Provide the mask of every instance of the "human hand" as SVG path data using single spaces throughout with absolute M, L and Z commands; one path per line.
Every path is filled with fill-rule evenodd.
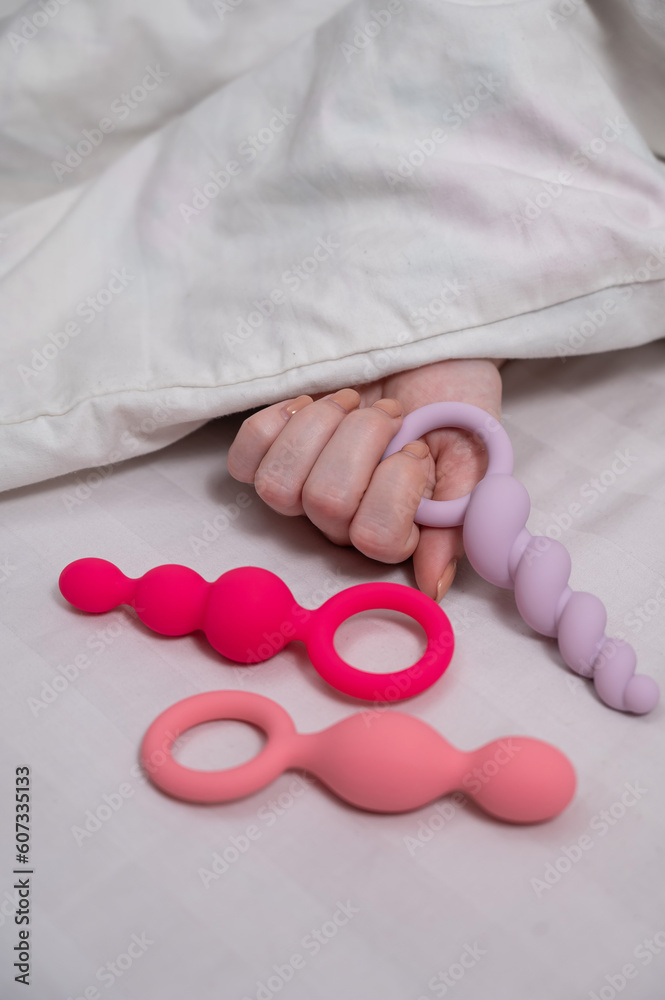
M 412 556 L 416 583 L 422 591 L 439 601 L 451 585 L 462 550 L 462 528 L 436 528 L 418 525 L 412 520 L 422 497 L 445 501 L 468 493 L 484 475 L 488 458 L 480 441 L 465 431 L 452 428 L 430 431 L 381 463 L 381 455 L 401 426 L 404 415 L 430 402 L 455 401 L 475 404 L 500 421 L 501 393 L 500 361 L 453 359 L 392 375 L 380 380 L 320 396 L 307 396 L 276 403 L 252 414 L 243 422 L 228 452 L 228 472 L 240 482 L 253 483 L 259 496 L 276 511 L 288 516 L 306 515 L 334 544 L 351 545 L 372 559 L 387 563 L 399 563 Z

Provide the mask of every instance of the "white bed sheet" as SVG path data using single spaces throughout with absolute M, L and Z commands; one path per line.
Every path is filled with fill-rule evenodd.
M 95 618 L 71 610 L 57 592 L 57 575 L 70 560 L 91 555 L 109 558 L 133 576 L 165 561 L 188 564 L 210 579 L 235 565 L 258 564 L 279 573 L 309 608 L 346 586 L 376 579 L 413 584 L 410 565 L 385 566 L 328 543 L 305 519 L 282 519 L 225 471 L 225 453 L 241 419 L 239 414 L 213 422 L 160 452 L 119 464 L 104 478 L 78 473 L 0 496 L 2 703 L 2 815 L 12 813 L 14 767 L 31 767 L 33 804 L 32 991 L 38 1000 L 107 996 L 115 1000 L 240 1000 L 244 998 L 419 1000 L 448 995 L 460 1000 L 556 1000 L 609 995 L 622 980 L 629 1000 L 661 1000 L 665 971 L 665 922 L 662 878 L 665 836 L 663 707 L 641 719 L 613 711 L 598 702 L 591 685 L 563 668 L 553 641 L 536 636 L 520 621 L 511 592 L 494 589 L 464 564 L 444 605 L 456 629 L 457 647 L 450 669 L 435 687 L 400 707 L 432 723 L 452 743 L 467 750 L 509 733 L 547 739 L 571 756 L 580 782 L 572 805 L 552 823 L 521 828 L 494 822 L 470 806 L 444 821 L 434 805 L 400 816 L 372 815 L 347 807 L 315 782 L 303 790 L 288 773 L 254 797 L 223 806 L 196 807 L 168 799 L 136 775 L 138 744 L 159 711 L 193 693 L 223 688 L 259 691 L 283 704 L 302 732 L 318 730 L 365 707 L 338 695 L 317 678 L 299 644 L 254 669 L 224 663 L 199 637 L 166 638 L 154 635 L 123 609 Z M 516 452 L 516 474 L 533 496 L 531 531 L 542 532 L 576 502 L 582 508 L 562 537 L 573 558 L 572 587 L 598 593 L 609 609 L 608 635 L 622 631 L 638 650 L 639 669 L 663 681 L 664 503 L 662 444 L 665 433 L 665 344 L 661 341 L 614 354 L 508 363 L 505 372 L 505 422 Z M 200 767 L 236 763 L 259 748 L 259 737 L 248 727 L 230 723 L 204 727 L 182 750 L 182 761 Z M 28 995 L 13 979 L 13 837 L 10 823 L 0 826 L 0 981 L 3 998 Z M 416 633 L 376 615 L 343 633 L 354 656 L 415 658 Z M 254 824 L 259 839 L 206 886 L 201 873 Z M 131 791 L 89 838 L 72 832 L 124 783 Z M 81 653 L 90 660 L 44 709 L 34 703 Z M 252 500 L 225 528 L 219 511 L 243 493 Z M 629 785 L 638 790 L 620 818 L 603 828 L 602 809 L 616 813 Z M 133 943 L 135 957 L 118 977 L 107 968 Z M 608 484 L 619 452 L 627 468 Z M 304 962 L 288 979 L 287 965 L 297 952 Z M 592 843 L 578 858 L 574 847 L 585 834 Z M 321 930 L 324 942 L 314 954 L 313 930 Z M 601 494 L 590 482 L 599 477 L 607 486 Z

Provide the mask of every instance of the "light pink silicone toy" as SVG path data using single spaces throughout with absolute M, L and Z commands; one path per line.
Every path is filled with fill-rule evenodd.
M 433 684 L 447 668 L 453 654 L 454 636 L 449 620 L 438 604 L 426 595 L 405 585 L 386 582 L 362 584 L 348 588 L 330 598 L 317 611 L 301 608 L 284 582 L 270 571 L 256 567 L 235 567 L 211 584 L 189 567 L 174 565 L 156 566 L 138 579 L 128 578 L 114 564 L 99 558 L 83 558 L 69 564 L 61 573 L 59 584 L 64 598 L 85 612 L 104 613 L 123 603 L 133 606 L 142 622 L 158 633 L 175 636 L 201 629 L 215 650 L 236 662 L 256 663 L 269 659 L 292 640 L 304 641 L 312 663 L 324 680 L 340 691 L 360 699 L 391 702 L 415 696 Z M 390 673 L 364 672 L 343 661 L 334 648 L 334 633 L 345 619 L 360 612 L 378 608 L 399 611 L 415 619 L 426 633 L 428 644 L 423 656 L 409 668 Z
M 288 713 L 275 702 L 258 694 L 234 691 L 215 691 L 186 698 L 164 711 L 149 727 L 140 749 L 143 767 L 160 790 L 180 799 L 198 803 L 223 803 L 255 793 L 270 784 L 287 769 L 302 769 L 316 776 L 338 796 L 360 809 L 384 813 L 398 813 L 417 809 L 454 790 L 463 791 L 490 815 L 513 823 L 534 823 L 554 818 L 570 803 L 576 787 L 575 771 L 565 755 L 549 743 L 526 737 L 512 737 L 496 740 L 468 754 L 455 748 L 423 720 L 398 712 L 368 711 L 351 716 L 318 733 L 298 734 Z M 254 759 L 227 770 L 201 771 L 180 765 L 172 756 L 173 743 L 183 732 L 201 723 L 228 719 L 245 721 L 265 731 L 267 743 Z
M 478 435 L 488 451 L 489 460 L 486 475 L 471 493 L 452 501 L 421 500 L 415 518 L 418 523 L 436 526 L 463 525 L 464 548 L 472 566 L 485 579 L 502 588 L 514 588 L 517 607 L 523 619 L 537 632 L 558 639 L 560 652 L 567 665 L 583 676 L 592 677 L 600 699 L 613 708 L 636 713 L 648 713 L 659 702 L 659 688 L 650 676 L 635 676 L 636 656 L 633 647 L 621 640 L 608 638 L 604 633 L 607 617 L 603 603 L 590 593 L 573 591 L 567 584 L 571 569 L 570 555 L 561 543 L 543 536 L 533 536 L 525 527 L 531 509 L 527 489 L 512 476 L 513 454 L 509 437 L 501 425 L 483 410 L 469 404 L 444 402 L 427 405 L 408 414 L 383 455 L 383 460 L 427 432 L 442 427 L 461 427 Z

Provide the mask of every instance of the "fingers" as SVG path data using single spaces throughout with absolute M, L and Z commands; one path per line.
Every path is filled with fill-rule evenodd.
M 229 453 L 228 464 L 230 473 L 244 481 L 252 481 L 263 500 L 280 513 L 293 516 L 304 513 L 333 540 L 348 545 L 348 527 L 373 471 L 390 439 L 397 431 L 401 422 L 401 405 L 393 400 L 378 400 L 375 406 L 358 409 L 360 395 L 356 390 L 347 388 L 313 402 L 309 396 L 295 402 L 302 408 L 289 418 L 277 404 L 251 416 L 242 426 Z
M 254 484 L 257 492 L 266 503 L 278 512 L 288 516 L 295 516 L 307 512 L 303 500 L 303 489 L 313 467 L 343 422 L 358 406 L 360 397 L 356 390 L 346 388 L 308 404 L 291 416 L 281 432 L 262 458 L 255 473 Z
M 312 402 L 311 397 L 301 397 L 285 409 L 283 404 L 274 404 L 245 420 L 231 447 L 228 458 L 229 472 L 241 481 L 252 482 L 262 499 L 280 513 L 291 515 L 305 514 L 328 538 L 338 544 L 353 544 L 371 557 L 395 563 L 411 556 L 420 533 L 412 517 L 434 466 L 425 442 L 415 442 L 386 462 L 379 464 L 383 452 L 401 424 L 402 407 L 396 400 L 378 399 L 372 406 L 357 408 L 361 398 L 355 390 L 345 389 Z
M 349 529 L 349 538 L 354 547 L 369 557 L 385 563 L 397 563 L 409 558 L 416 548 L 420 535 L 420 527 L 414 523 L 414 516 L 424 492 L 433 486 L 434 463 L 427 444 L 421 440 L 407 443 L 401 450 L 376 466 Z
M 289 419 L 306 406 L 312 403 L 312 396 L 302 395 L 297 398 L 274 404 L 254 413 L 243 422 L 228 452 L 227 467 L 230 474 L 240 482 L 253 483 L 256 472 L 266 453 L 284 429 Z
M 373 405 L 353 411 L 341 422 L 329 443 L 321 451 L 303 485 L 302 502 L 304 511 L 312 522 L 324 532 L 328 538 L 338 544 L 351 543 L 350 526 L 369 486 L 377 466 L 386 447 L 401 425 L 402 406 L 394 399 L 379 399 Z
M 386 563 L 397 563 L 412 556 L 417 587 L 439 601 L 452 583 L 463 548 L 462 528 L 433 528 L 415 524 L 414 517 L 422 496 L 443 501 L 468 494 L 485 473 L 487 458 L 482 442 L 471 434 L 451 428 L 434 430 L 381 463 L 381 455 L 401 425 L 402 405 L 396 399 L 381 398 L 368 405 L 374 395 L 347 388 L 314 400 L 310 395 L 272 405 L 245 420 L 229 450 L 228 471 L 242 482 L 253 482 L 261 498 L 282 515 L 306 515 L 335 544 L 351 544 L 368 557 Z M 481 373 L 477 367 L 467 373 L 473 384 L 472 400 L 484 409 L 500 411 L 500 376 L 495 365 L 485 363 Z M 411 403 L 427 398 L 428 392 L 413 384 Z M 455 389 L 456 396 L 465 396 L 463 384 Z M 454 370 L 458 384 L 464 373 Z M 485 382 L 478 377 L 485 371 Z
M 487 466 L 487 455 L 481 443 L 471 435 L 457 430 L 434 431 L 428 437 L 437 451 L 436 482 L 431 498 L 437 500 L 450 500 L 470 493 L 483 476 Z M 463 555 L 463 526 L 436 528 L 422 525 L 417 546 L 413 554 L 413 566 L 418 588 L 439 602 L 454 581 L 458 563 Z
M 436 528 L 428 526 L 421 526 L 419 542 L 413 554 L 413 565 L 417 588 L 438 602 L 443 598 L 453 582 L 457 571 L 457 565 L 463 554 L 462 527 L 451 527 Z

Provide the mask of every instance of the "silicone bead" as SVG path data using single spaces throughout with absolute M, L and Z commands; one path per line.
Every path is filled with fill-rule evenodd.
M 513 823 L 533 823 L 551 819 L 565 809 L 575 793 L 576 776 L 568 757 L 548 743 L 527 737 L 509 737 L 493 741 L 468 754 L 455 748 L 427 723 L 404 713 L 371 710 L 350 717 L 320 732 L 300 735 L 283 707 L 258 694 L 234 691 L 218 691 L 191 696 L 165 710 L 149 727 L 141 747 L 141 763 L 155 785 L 176 798 L 195 803 L 223 803 L 258 792 L 287 769 L 303 769 L 317 777 L 342 799 L 361 809 L 383 813 L 399 813 L 417 809 L 454 790 L 460 790 L 493 817 Z M 183 766 L 172 757 L 173 744 L 183 732 L 201 723 L 224 719 L 242 720 L 261 728 L 269 739 L 256 758 L 233 769 L 202 771 Z
M 473 492 L 473 503 L 469 505 L 465 520 L 465 533 L 468 544 L 467 555 L 476 572 L 489 582 L 506 589 L 512 589 L 513 581 L 510 568 L 511 554 L 516 540 L 524 529 L 530 510 L 530 500 L 525 487 L 511 476 L 497 475 L 490 479 L 484 478 Z
M 532 538 L 525 549 L 514 573 L 514 589 L 517 608 L 525 622 L 536 631 L 550 637 L 557 637 L 557 612 L 561 596 L 566 589 L 571 569 L 571 560 L 567 550 L 560 542 L 547 539 L 545 550 L 537 547 L 537 540 Z M 547 561 L 543 560 L 544 550 L 550 556 Z
M 607 617 L 605 607 L 597 596 L 584 592 L 572 592 L 560 615 L 558 637 L 559 647 L 564 660 L 583 676 L 589 677 L 593 676 L 593 663 L 599 651 L 598 637 L 604 633 Z
M 463 525 L 464 548 L 471 564 L 479 575 L 497 586 L 514 589 L 517 607 L 524 620 L 535 630 L 547 636 L 558 638 L 560 651 L 567 665 L 583 676 L 592 677 L 598 695 L 609 707 L 638 714 L 650 712 L 659 701 L 659 689 L 653 678 L 635 675 L 636 657 L 632 647 L 622 641 L 610 639 L 604 634 L 606 613 L 601 601 L 592 595 L 573 591 L 567 584 L 571 568 L 570 556 L 563 545 L 546 537 L 532 535 L 526 528 L 530 507 L 529 495 L 523 485 L 512 477 L 513 457 L 510 439 L 499 423 L 479 407 L 458 403 L 433 403 L 409 413 L 383 455 L 383 460 L 423 434 L 438 428 L 459 427 L 469 430 L 482 440 L 488 452 L 488 467 L 484 477 L 471 493 L 452 501 L 421 500 L 415 516 L 416 523 L 434 526 Z
M 438 604 L 419 590 L 393 583 L 360 584 L 335 594 L 317 610 L 301 608 L 284 582 L 270 571 L 255 567 L 238 567 L 225 573 L 211 584 L 192 569 L 175 564 L 155 567 L 138 579 L 127 578 L 117 567 L 104 559 L 86 558 L 70 563 L 60 574 L 60 588 L 64 597 L 77 608 L 89 612 L 106 612 L 120 604 L 133 605 L 140 619 L 154 631 L 170 636 L 184 635 L 200 628 L 220 655 L 237 662 L 256 663 L 269 659 L 294 639 L 304 641 L 314 667 L 331 686 L 358 699 L 393 702 L 418 695 L 439 679 L 453 656 L 454 636 L 449 620 Z M 378 608 L 399 611 L 415 619 L 426 633 L 428 645 L 420 660 L 403 670 L 380 674 L 357 669 L 341 659 L 334 646 L 335 633 L 344 620 L 357 613 Z

